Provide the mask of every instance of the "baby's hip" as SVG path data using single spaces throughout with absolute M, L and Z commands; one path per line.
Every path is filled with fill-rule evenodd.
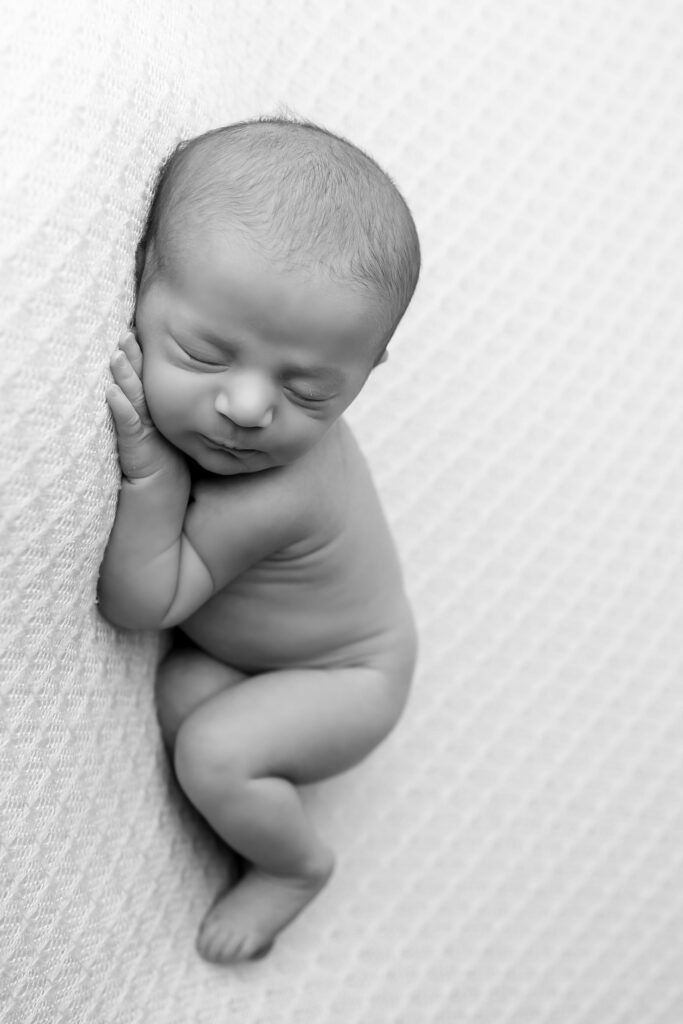
M 249 675 L 295 669 L 342 669 L 363 668 L 382 678 L 395 687 L 406 689 L 410 686 L 417 658 L 417 633 L 411 611 L 407 603 L 372 628 L 365 624 L 363 629 L 352 630 L 335 623 L 336 628 L 322 629 L 312 618 L 305 629 L 282 628 L 282 622 L 255 630 L 230 616 L 210 617 L 195 616 L 180 627 L 183 635 L 211 656 Z
M 294 613 L 293 609 L 282 608 L 279 613 L 264 613 L 275 609 L 246 608 L 239 602 L 211 602 L 181 625 L 182 632 L 209 654 L 249 675 L 296 668 L 329 669 L 362 666 L 402 679 L 412 675 L 415 665 L 417 638 L 413 615 L 407 602 L 401 600 L 381 614 L 373 615 L 354 609 L 352 614 L 329 614 L 313 607 L 305 614 Z

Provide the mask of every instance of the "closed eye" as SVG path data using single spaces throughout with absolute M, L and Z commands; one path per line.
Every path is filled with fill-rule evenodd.
M 184 341 L 180 342 L 176 336 L 171 339 L 180 350 L 185 358 L 191 363 L 200 366 L 204 366 L 216 368 L 222 368 L 229 364 L 229 359 L 223 354 L 213 358 L 208 355 L 197 355 L 191 350 L 192 342 Z
M 206 356 L 199 356 L 192 353 L 185 346 L 179 346 L 184 355 L 189 362 L 196 365 L 217 368 L 224 368 L 227 364 L 225 359 L 213 359 Z
M 199 357 L 187 352 L 185 353 L 192 362 L 201 365 L 216 367 L 225 367 L 225 361 L 217 361 Z
M 302 402 L 308 404 L 319 404 L 328 401 L 330 396 L 318 396 L 318 395 L 297 390 L 289 386 L 285 386 L 285 391 L 298 402 Z

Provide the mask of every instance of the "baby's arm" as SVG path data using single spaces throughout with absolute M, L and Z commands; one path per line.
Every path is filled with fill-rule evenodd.
M 98 590 L 100 611 L 112 623 L 129 628 L 157 628 L 163 624 L 176 600 L 182 577 L 184 593 L 190 592 L 195 607 L 209 598 L 214 590 L 211 575 L 184 534 L 183 529 L 190 491 L 190 474 L 183 456 L 158 433 L 149 416 L 141 383 L 142 355 L 133 335 L 127 335 L 110 363 L 115 384 L 107 389 L 107 397 L 116 427 L 120 462 L 123 476 L 115 520 L 102 563 Z

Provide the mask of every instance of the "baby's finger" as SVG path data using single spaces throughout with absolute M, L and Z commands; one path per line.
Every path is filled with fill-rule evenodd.
M 120 437 L 138 435 L 141 427 L 141 421 L 139 415 L 122 389 L 116 384 L 107 384 L 105 394 L 115 422 L 117 433 Z
M 119 347 L 125 352 L 136 374 L 142 380 L 142 367 L 143 359 L 141 350 L 134 333 L 131 331 L 126 333 L 119 343 Z
M 116 383 L 134 408 L 141 419 L 146 423 L 149 419 L 142 385 L 139 377 L 135 372 L 124 350 L 118 349 L 112 357 L 110 363 L 112 374 Z

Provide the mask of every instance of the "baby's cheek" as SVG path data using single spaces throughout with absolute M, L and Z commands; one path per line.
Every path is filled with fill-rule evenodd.
M 168 373 L 163 366 L 159 366 L 153 358 L 143 362 L 143 387 L 150 415 L 156 426 L 164 433 L 168 427 L 177 422 L 185 404 L 185 400 L 172 374 Z
M 330 424 L 298 414 L 284 418 L 280 425 L 280 430 L 275 429 L 276 445 L 283 456 L 283 460 L 290 462 L 309 451 L 319 441 L 329 428 Z M 273 425 L 277 428 L 277 422 Z

